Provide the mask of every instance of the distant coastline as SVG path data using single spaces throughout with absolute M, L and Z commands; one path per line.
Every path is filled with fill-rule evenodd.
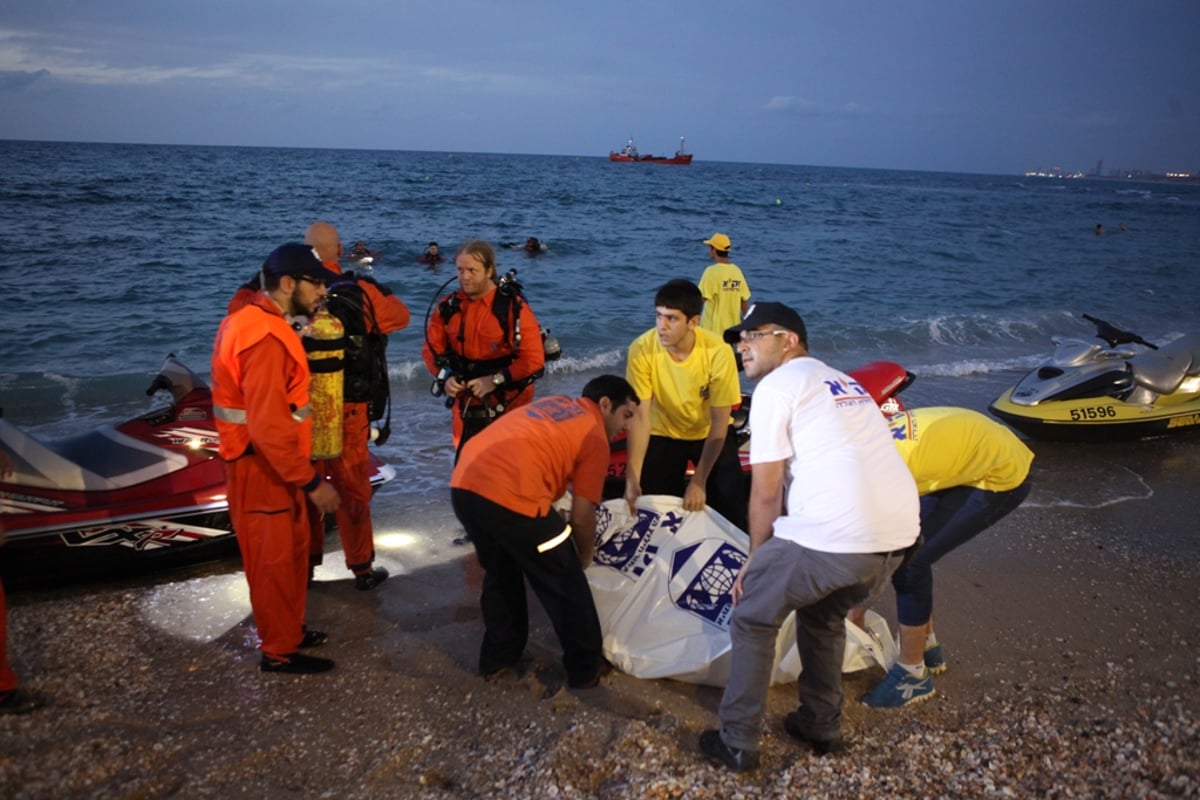
M 1163 183 L 1196 185 L 1200 183 L 1200 172 L 1180 172 L 1156 173 L 1132 170 L 1104 175 L 1098 173 L 1068 172 L 1056 168 L 1048 170 L 1031 170 L 1023 173 L 1024 177 L 1054 180 L 1071 180 L 1080 179 L 1125 182 Z

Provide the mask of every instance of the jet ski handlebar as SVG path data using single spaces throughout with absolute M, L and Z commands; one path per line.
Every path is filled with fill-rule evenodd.
M 1157 346 L 1145 340 L 1140 336 L 1134 333 L 1120 329 L 1105 321 L 1082 313 L 1082 318 L 1096 325 L 1096 336 L 1106 342 L 1110 348 L 1114 348 L 1121 344 L 1135 343 L 1157 351 Z

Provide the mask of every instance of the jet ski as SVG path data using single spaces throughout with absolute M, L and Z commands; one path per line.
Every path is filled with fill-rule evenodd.
M 1074 441 L 1107 441 L 1157 436 L 1200 428 L 1200 332 L 1192 332 L 1161 347 L 1103 320 L 1084 314 L 1082 318 L 1096 325 L 1096 341 L 1054 337 L 1055 349 L 1049 358 L 989 405 L 989 412 L 1016 430 L 1034 439 Z
M 226 501 L 224 469 L 217 454 L 218 436 L 213 418 L 211 392 L 206 383 L 173 355 L 169 355 L 145 394 L 170 393 L 171 403 L 139 417 L 56 441 L 43 441 L 0 417 L 0 449 L 11 463 L 12 472 L 0 476 L 0 522 L 7 543 L 0 552 L 0 572 L 6 582 L 36 581 L 39 576 L 74 577 L 128 573 L 218 558 L 237 552 Z M 394 478 L 394 469 L 371 456 L 371 483 L 376 487 Z
M 916 376 L 897 363 L 888 361 L 874 361 L 847 372 L 874 399 L 885 417 L 889 417 L 907 410 L 898 395 L 913 383 Z M 620 497 L 624 495 L 627 457 L 626 440 L 624 434 L 610 444 L 610 461 L 605 481 L 604 500 Z M 750 432 L 748 424 L 751 395 L 743 394 L 741 404 L 732 411 L 732 425 L 739 442 L 739 457 L 744 471 L 749 474 L 749 444 Z M 689 465 L 689 476 L 695 465 Z

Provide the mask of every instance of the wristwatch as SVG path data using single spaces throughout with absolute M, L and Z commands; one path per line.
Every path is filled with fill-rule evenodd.
M 496 372 L 492 377 L 492 381 L 495 386 L 499 386 L 505 383 L 505 377 L 503 372 Z

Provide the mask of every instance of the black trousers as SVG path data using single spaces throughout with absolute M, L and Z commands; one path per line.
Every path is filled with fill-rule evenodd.
M 547 613 L 563 650 L 563 661 L 569 685 L 585 684 L 596 676 L 602 662 L 602 633 L 590 588 L 570 536 L 550 546 L 567 528 L 566 522 L 553 509 L 546 517 L 523 516 L 467 490 L 451 489 L 451 500 L 454 511 L 470 538 L 485 572 L 480 601 L 485 629 L 479 660 L 480 673 L 486 675 L 518 662 L 527 643 L 529 626 L 525 582 L 526 578 Z
M 705 440 L 679 440 L 661 436 L 651 436 L 641 472 L 641 489 L 644 494 L 663 494 L 682 497 L 688 481 L 687 464 L 689 460 L 694 464 L 699 461 Z M 748 529 L 748 507 L 747 476 L 743 473 L 738 455 L 738 446 L 735 432 L 731 426 L 727 434 L 723 448 L 706 482 L 707 504 L 744 532 Z

